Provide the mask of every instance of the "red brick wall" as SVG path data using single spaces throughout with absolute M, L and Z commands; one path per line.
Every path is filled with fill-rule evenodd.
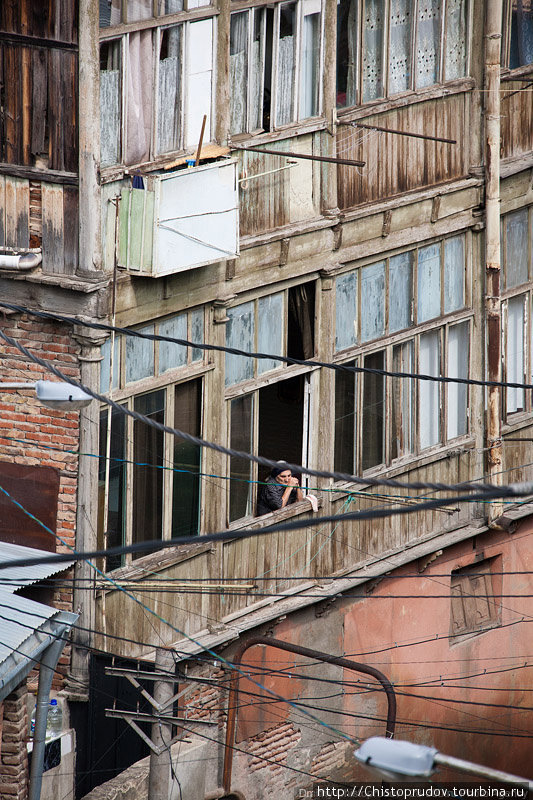
M 0 762 L 0 800 L 26 800 L 28 793 L 28 760 L 26 744 L 29 724 L 26 702 L 26 688 L 24 685 L 8 696 L 4 702 L 2 710 L 3 723 L 2 728 Z

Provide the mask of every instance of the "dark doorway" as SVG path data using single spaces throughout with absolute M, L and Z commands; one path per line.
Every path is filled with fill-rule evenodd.
M 302 457 L 304 398 L 304 376 L 298 376 L 287 380 L 263 387 L 259 391 L 259 433 L 258 450 L 259 454 L 267 458 L 301 464 Z M 265 478 L 269 471 L 260 467 L 260 480 Z

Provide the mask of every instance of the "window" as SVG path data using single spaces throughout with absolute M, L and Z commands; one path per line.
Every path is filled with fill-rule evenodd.
M 308 283 L 229 308 L 227 312 L 228 320 L 226 324 L 226 346 L 252 352 L 259 352 L 301 359 L 313 358 L 314 352 L 314 323 L 315 289 L 314 283 Z M 286 365 L 274 359 L 255 359 L 226 353 L 225 382 L 227 387 L 253 378 Z
M 100 543 L 110 546 L 196 534 L 199 530 L 201 450 L 197 446 L 151 427 L 116 410 L 103 407 L 100 420 L 99 522 L 98 532 Z M 113 357 L 113 378 L 111 382 L 111 349 L 109 339 L 103 347 L 100 384 L 102 393 L 110 392 L 124 406 L 158 422 L 196 436 L 201 436 L 202 380 L 200 376 L 184 381 L 194 369 L 197 375 L 204 362 L 203 350 L 170 343 L 121 335 L 116 338 Z M 200 342 L 204 340 L 203 310 L 192 310 L 139 329 L 144 333 L 165 335 Z M 122 566 L 123 560 L 119 557 L 110 557 L 105 565 L 107 571 Z
M 204 19 L 162 27 L 147 28 L 102 41 L 100 49 L 101 161 L 103 167 L 121 163 L 129 165 L 149 161 L 161 155 L 182 149 L 197 142 L 204 113 L 210 120 L 213 61 L 213 19 Z
M 451 599 L 450 634 L 454 635 L 479 632 L 500 625 L 501 600 L 501 577 L 494 573 L 501 568 L 501 557 L 481 561 L 456 570 L 451 573 Z
M 231 84 L 230 131 L 234 134 L 274 129 L 319 114 L 319 87 L 321 71 L 321 0 L 298 0 L 267 7 L 260 6 L 231 14 L 230 30 L 230 80 Z
M 532 250 L 533 230 L 533 210 L 531 206 L 511 212 L 502 217 L 501 228 L 502 271 L 504 290 L 504 299 L 502 303 L 502 330 L 503 380 L 515 383 L 529 383 L 532 370 L 531 327 L 531 292 L 527 286 L 533 277 L 533 254 Z M 504 407 L 506 415 L 533 410 L 531 394 L 520 387 L 506 387 Z
M 339 0 L 337 23 L 337 107 L 348 107 L 457 79 L 467 74 L 467 0 L 400 0 Z
M 428 246 L 418 248 L 360 268 L 354 272 L 342 274 L 336 278 L 336 350 L 340 351 L 364 342 L 376 339 L 386 334 L 391 334 L 463 308 L 466 302 L 466 257 L 464 236 L 456 236 Z
M 99 0 L 99 9 L 100 29 L 126 22 L 130 23 L 150 19 L 154 16 L 154 0 Z M 156 17 L 162 17 L 182 11 L 210 5 L 210 3 L 203 0 L 156 0 Z
M 504 17 L 502 45 L 502 64 L 512 69 L 518 68 L 533 63 L 533 0 L 508 0 L 504 5 Z
M 310 375 L 298 375 L 272 384 L 268 384 L 251 393 L 229 399 L 230 439 L 231 448 L 260 455 L 273 460 L 284 460 L 292 463 L 306 465 L 308 460 L 307 443 L 310 429 Z M 239 457 L 230 457 L 229 462 L 230 483 L 229 492 L 229 522 L 254 514 L 259 488 L 257 481 L 264 481 L 270 470 Z

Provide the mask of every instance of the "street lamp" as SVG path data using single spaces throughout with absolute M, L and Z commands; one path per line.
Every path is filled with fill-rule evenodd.
M 429 778 L 438 766 L 448 767 L 466 773 L 502 783 L 526 785 L 529 791 L 533 791 L 533 781 L 461 759 L 439 753 L 436 748 L 416 744 L 406 741 L 389 739 L 382 737 L 372 737 L 364 742 L 362 746 L 354 753 L 356 759 L 365 766 L 380 773 L 389 780 L 403 781 Z
M 78 410 L 84 408 L 89 405 L 93 398 L 78 387 L 74 385 L 64 382 L 38 380 L 40 381 L 25 383 L 0 383 L 0 390 L 9 390 L 34 389 L 40 402 L 47 407 L 58 410 Z

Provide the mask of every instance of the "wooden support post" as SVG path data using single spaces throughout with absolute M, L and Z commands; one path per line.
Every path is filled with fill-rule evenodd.
M 172 724 L 163 722 L 165 717 L 171 717 L 173 712 L 172 703 L 158 712 L 160 719 L 152 725 L 151 741 L 157 748 L 164 747 L 160 755 L 156 755 L 153 751 L 150 756 L 148 800 L 169 800 L 171 785 L 171 757 L 170 744 L 172 740 Z M 159 673 L 168 674 L 169 678 L 159 678 L 154 685 L 154 699 L 160 706 L 164 706 L 173 697 L 175 680 L 174 675 L 175 664 L 172 651 L 157 647 L 155 661 L 155 671 Z

